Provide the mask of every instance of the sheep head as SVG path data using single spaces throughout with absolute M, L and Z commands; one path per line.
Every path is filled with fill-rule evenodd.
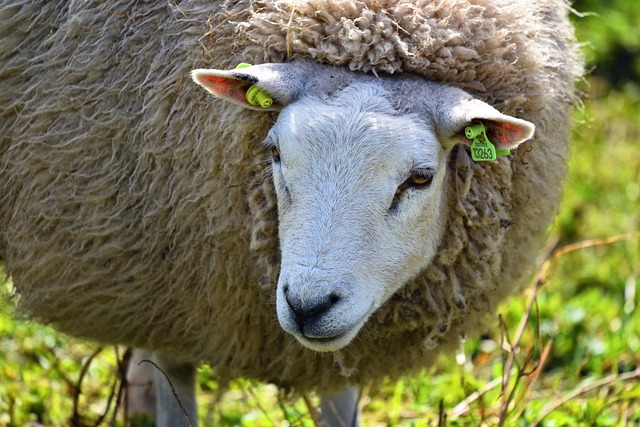
M 251 85 L 259 86 L 273 101 L 265 110 L 281 111 L 264 144 L 266 150 L 270 150 L 273 158 L 273 176 L 278 202 L 281 267 L 277 290 L 277 314 L 281 326 L 305 346 L 316 351 L 336 351 L 348 345 L 356 336 L 372 313 L 388 300 L 392 294 L 427 267 L 437 252 L 446 220 L 446 192 L 444 188 L 448 154 L 456 143 L 471 143 L 465 136 L 465 127 L 481 121 L 498 149 L 513 148 L 532 136 L 535 128 L 531 123 L 507 116 L 460 90 L 407 75 L 378 78 L 338 68 L 302 61 L 286 64 L 267 64 L 235 70 L 194 70 L 193 79 L 216 96 L 255 110 L 264 108 L 249 103 L 244 95 Z

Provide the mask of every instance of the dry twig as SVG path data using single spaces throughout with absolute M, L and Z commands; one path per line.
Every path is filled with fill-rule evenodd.
M 80 415 L 79 410 L 79 399 L 82 392 L 82 382 L 93 360 L 104 348 L 100 347 L 91 354 L 82 366 L 77 382 L 74 386 L 73 401 L 73 412 L 71 420 L 71 426 L 83 426 L 84 424 Z
M 132 352 L 132 348 L 130 347 L 126 348 L 121 360 L 118 356 L 116 346 L 116 352 L 118 367 L 118 377 L 120 381 L 120 385 L 111 422 L 110 423 L 110 427 L 114 427 L 116 423 L 116 420 L 120 403 L 122 402 L 123 406 L 123 419 L 124 427 L 127 427 L 128 421 L 128 404 L 127 393 L 128 387 L 127 374 L 127 370 L 131 360 Z
M 308 395 L 307 394 L 303 394 L 303 399 L 308 409 L 309 413 L 314 425 L 314 427 L 319 427 L 320 425 L 320 417 L 316 407 L 313 405 Z
M 187 412 L 174 387 L 170 379 L 166 373 L 154 362 L 145 358 L 138 363 L 149 363 L 155 367 L 159 372 L 161 372 L 167 381 L 178 404 L 182 412 L 189 427 L 193 427 L 193 426 Z
M 500 316 L 502 353 L 503 361 L 503 376 L 495 379 L 467 397 L 449 412 L 450 418 L 455 419 L 470 410 L 471 404 L 482 397 L 486 393 L 499 385 L 503 386 L 499 412 L 499 426 L 504 426 L 508 417 L 510 404 L 513 400 L 520 379 L 524 376 L 529 376 L 526 386 L 517 399 L 514 407 L 519 407 L 518 416 L 523 412 L 529 400 L 531 393 L 541 374 L 543 365 L 549 357 L 552 341 L 546 343 L 532 372 L 523 371 L 532 360 L 533 348 L 529 349 L 523 365 L 518 364 L 516 356 L 520 351 L 520 344 L 533 310 L 537 303 L 537 296 L 540 289 L 555 273 L 561 257 L 568 253 L 583 249 L 608 245 L 633 239 L 640 238 L 640 232 L 633 232 L 607 238 L 586 240 L 567 245 L 549 253 L 540 267 L 536 276 L 527 308 L 521 318 L 513 340 L 509 340 L 504 323 Z M 621 375 L 610 376 L 591 385 L 577 389 L 565 398 L 549 406 L 534 425 L 538 425 L 551 412 L 575 397 L 616 381 L 627 381 L 631 379 L 640 378 L 640 367 L 632 372 Z M 516 380 L 509 391 L 510 379 L 516 374 Z M 538 336 L 538 348 L 542 348 L 542 342 Z M 505 357 L 505 346 L 508 353 Z
M 626 382 L 635 379 L 640 379 L 640 368 L 638 368 L 633 371 L 622 374 L 613 374 L 591 384 L 584 385 L 576 389 L 561 399 L 553 402 L 544 409 L 542 415 L 533 423 L 531 427 L 534 427 L 540 424 L 549 414 L 568 402 L 580 396 L 605 386 L 618 382 Z

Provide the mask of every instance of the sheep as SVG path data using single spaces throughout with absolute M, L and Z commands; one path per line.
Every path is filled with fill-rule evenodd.
M 319 391 L 328 404 L 351 402 L 358 386 L 409 373 L 429 365 L 439 353 L 455 350 L 462 336 L 473 336 L 489 326 L 498 303 L 517 290 L 531 271 L 560 198 L 568 148 L 570 112 L 579 99 L 574 82 L 582 75 L 582 64 L 564 0 L 401 0 L 352 2 L 347 0 L 168 2 L 55 2 L 8 0 L 2 4 L 0 86 L 0 257 L 16 288 L 19 312 L 80 338 L 145 348 L 168 374 L 194 422 L 193 365 L 205 360 L 213 366 L 222 383 L 238 376 L 274 383 L 288 391 Z M 498 149 L 520 148 L 491 162 L 473 161 L 464 129 L 482 123 Z M 165 384 L 158 382 L 158 425 L 180 425 L 185 421 Z M 253 84 L 274 101 L 267 107 L 248 105 L 242 94 Z M 352 403 L 337 415 L 356 423 Z M 196 82 L 222 100 L 215 100 L 190 80 L 191 71 Z M 235 70 L 242 62 L 261 64 Z M 326 410 L 326 423 L 336 422 Z

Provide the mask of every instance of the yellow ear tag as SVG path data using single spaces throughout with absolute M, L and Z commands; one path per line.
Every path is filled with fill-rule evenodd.
M 486 134 L 485 126 L 481 123 L 472 125 L 465 128 L 465 136 L 469 139 L 473 141 L 471 145 L 471 153 L 473 161 L 492 161 L 496 160 L 497 156 L 505 156 L 509 155 L 510 151 L 509 149 L 500 149 L 496 150 L 495 146 L 491 143 Z
M 268 108 L 273 104 L 273 100 L 267 93 L 267 92 L 255 85 L 252 85 L 246 92 L 245 96 L 247 100 L 250 104 L 255 106 L 259 105 L 263 108 Z M 236 66 L 236 69 L 251 67 L 253 65 L 246 63 L 241 63 Z

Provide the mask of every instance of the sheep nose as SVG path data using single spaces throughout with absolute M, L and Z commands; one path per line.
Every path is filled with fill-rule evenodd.
M 318 295 L 311 297 L 303 298 L 297 293 L 293 291 L 287 286 L 284 290 L 285 298 L 288 305 L 294 314 L 296 323 L 301 327 L 314 321 L 327 311 L 340 300 L 339 296 L 335 293 L 331 293 L 324 295 Z

